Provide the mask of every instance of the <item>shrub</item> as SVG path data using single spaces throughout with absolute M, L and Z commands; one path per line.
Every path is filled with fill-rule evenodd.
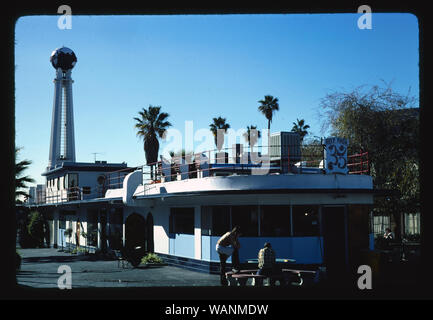
M 38 211 L 34 211 L 30 213 L 30 220 L 27 228 L 30 236 L 33 239 L 35 246 L 42 247 L 44 242 L 44 224 L 43 217 Z
M 420 234 L 409 234 L 411 235 L 406 235 L 405 238 L 407 241 L 419 242 L 421 239 L 421 238 Z
M 148 253 L 147 255 L 143 257 L 141 262 L 144 263 L 163 263 L 163 260 L 159 256 L 154 253 Z
M 71 252 L 73 254 L 84 253 L 86 252 L 84 248 L 78 248 L 80 247 L 76 248 L 78 247 L 74 248 Z
M 18 229 L 19 239 L 19 244 L 21 248 L 32 248 L 36 247 L 35 241 L 34 240 L 30 235 L 28 231 L 28 225 L 23 225 Z

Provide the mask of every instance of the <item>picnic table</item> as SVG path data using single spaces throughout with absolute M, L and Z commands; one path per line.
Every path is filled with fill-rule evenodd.
M 279 285 L 285 286 L 289 285 L 300 286 L 303 284 L 302 272 L 306 270 L 300 270 L 285 268 L 284 267 L 279 270 L 281 271 L 269 276 L 265 275 L 257 275 L 258 269 L 249 268 L 245 270 L 241 270 L 237 273 L 231 272 L 227 272 L 226 275 L 229 285 L 234 286 L 238 285 L 243 286 L 247 285 L 248 280 L 252 278 L 251 284 L 255 286 L 259 286 L 263 285 L 263 281 L 267 280 L 268 285 L 271 285 L 277 281 L 279 282 Z M 284 265 L 287 264 L 295 264 L 297 260 L 288 258 L 277 258 L 276 263 Z M 255 259 L 247 259 L 246 262 L 251 265 L 258 264 L 258 259 L 254 258 Z
M 231 272 L 226 272 L 226 278 L 228 281 L 229 286 L 246 286 L 249 279 L 252 279 L 251 285 L 256 286 L 262 286 L 265 279 L 268 285 L 273 285 L 274 282 L 278 281 L 280 286 L 289 286 L 287 285 L 301 286 L 303 283 L 302 275 L 301 274 L 302 270 L 286 269 L 282 269 L 280 273 L 269 276 L 265 275 L 257 275 L 258 269 L 250 269 L 246 270 L 241 270 L 237 273 Z
M 296 260 L 295 259 L 283 258 L 277 258 L 274 260 L 278 263 L 286 263 L 295 264 L 296 262 Z M 258 258 L 254 258 L 256 259 L 249 259 L 248 258 L 247 263 L 253 264 L 258 263 Z

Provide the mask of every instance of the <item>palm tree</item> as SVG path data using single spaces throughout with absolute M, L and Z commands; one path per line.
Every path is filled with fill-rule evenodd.
M 270 124 L 271 124 L 274 112 L 279 110 L 278 98 L 274 98 L 274 97 L 270 95 L 266 95 L 264 100 L 261 100 L 257 101 L 261 104 L 258 108 L 258 109 L 268 120 L 268 129 L 270 132 Z
M 167 129 L 171 124 L 167 119 L 169 116 L 169 114 L 164 112 L 160 112 L 161 106 L 155 106 L 149 105 L 148 109 L 143 108 L 143 110 L 139 112 L 140 117 L 134 117 L 134 120 L 136 120 L 135 128 L 137 129 L 137 136 L 142 137 L 144 142 L 144 150 L 146 158 L 146 164 L 153 168 L 158 160 L 159 144 L 158 137 L 162 139 Z M 151 170 L 151 179 L 153 179 L 153 170 Z
M 306 125 L 304 119 L 298 120 L 300 119 L 297 119 L 297 123 L 293 122 L 293 127 L 291 131 L 299 134 L 301 143 L 302 143 L 304 138 L 308 133 L 308 129 L 311 127 L 308 125 Z
M 27 188 L 27 183 L 33 183 L 36 181 L 28 176 L 22 176 L 23 173 L 28 167 L 32 162 L 29 160 L 24 160 L 17 163 L 17 155 L 20 150 L 20 148 L 15 148 L 15 193 L 16 203 L 21 203 L 23 202 L 16 197 L 21 196 L 29 197 L 28 193 L 24 191 L 19 189 Z
M 213 123 L 210 124 L 210 131 L 213 133 L 215 141 L 215 145 L 216 145 L 218 150 L 220 151 L 224 143 L 224 135 L 226 132 L 226 130 L 230 128 L 230 124 L 226 123 L 226 118 L 219 117 L 217 118 L 213 118 Z M 224 134 L 221 135 L 222 129 Z
M 257 126 L 251 125 L 252 126 L 247 126 L 247 130 L 243 135 L 246 141 L 249 145 L 251 150 L 257 142 L 257 140 L 261 137 L 261 133 L 258 129 L 257 131 Z

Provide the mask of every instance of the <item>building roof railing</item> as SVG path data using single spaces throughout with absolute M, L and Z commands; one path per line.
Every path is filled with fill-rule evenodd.
M 280 145 L 247 147 L 245 152 L 242 145 L 237 144 L 232 148 L 213 149 L 198 153 L 188 153 L 165 159 L 161 155 L 161 160 L 147 165 L 123 168 L 118 170 L 105 173 L 104 178 L 98 185 L 91 187 L 74 187 L 47 193 L 41 203 L 60 203 L 72 201 L 104 198 L 106 190 L 123 188 L 124 179 L 130 173 L 139 169 L 142 173 L 142 184 L 147 188 L 152 188 L 156 184 L 163 182 L 199 178 L 211 176 L 243 175 L 262 174 L 326 174 L 326 164 L 323 145 L 319 144 L 309 145 Z M 347 156 L 347 164 L 348 174 L 370 174 L 370 165 L 367 151 L 362 151 Z M 279 149 L 276 155 L 275 148 Z M 261 151 L 267 151 L 263 155 Z

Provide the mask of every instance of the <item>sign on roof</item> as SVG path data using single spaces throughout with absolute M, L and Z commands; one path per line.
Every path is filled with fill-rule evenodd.
M 325 170 L 327 174 L 337 173 L 348 174 L 347 159 L 347 155 L 348 139 L 344 138 L 334 137 L 330 137 L 325 139 L 324 143 L 325 147 L 324 153 L 325 157 Z

